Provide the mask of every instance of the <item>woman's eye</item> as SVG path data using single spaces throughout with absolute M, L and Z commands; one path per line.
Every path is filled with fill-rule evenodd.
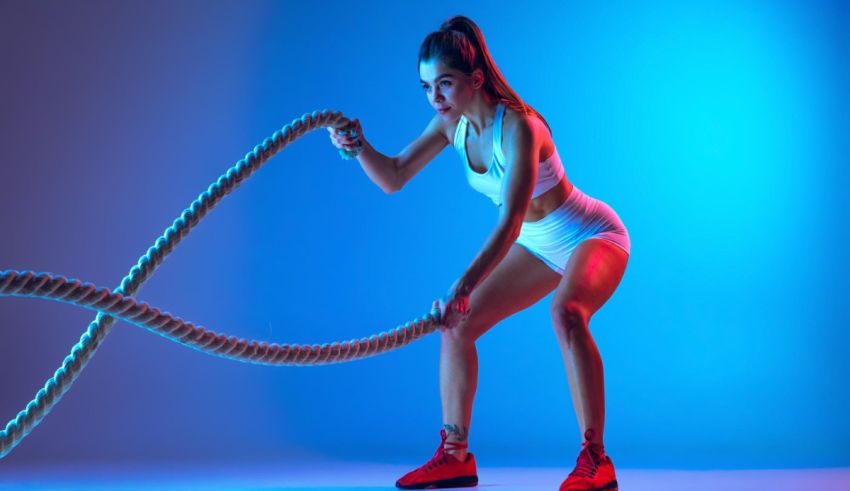
M 449 81 L 442 81 L 441 80 L 440 85 L 446 87 L 451 87 L 451 82 Z M 427 91 L 430 89 L 430 86 L 423 85 L 422 88 Z

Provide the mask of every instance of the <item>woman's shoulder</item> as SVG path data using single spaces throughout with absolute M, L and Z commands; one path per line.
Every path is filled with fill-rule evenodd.
M 549 133 L 545 124 L 532 110 L 525 113 L 509 104 L 502 102 L 505 107 L 503 126 L 503 134 L 509 130 L 514 131 L 519 128 L 529 128 L 536 131 L 542 130 Z
M 455 133 L 459 123 L 460 118 L 454 121 L 448 120 L 436 113 L 428 123 L 424 131 L 423 135 L 438 135 L 444 138 L 449 145 L 454 145 Z
M 503 144 L 511 139 L 516 131 L 520 129 L 525 130 L 527 129 L 535 133 L 540 144 L 540 149 L 544 155 L 549 155 L 552 153 L 554 144 L 547 126 L 544 122 L 534 111 L 530 111 L 523 113 L 519 108 L 515 108 L 503 101 L 505 108 L 504 118 L 502 130 L 502 140 Z
M 457 132 L 459 128 L 464 117 L 462 115 L 455 119 L 451 120 L 447 120 L 437 115 L 440 120 L 439 124 L 440 128 L 449 144 L 450 145 L 454 145 Z

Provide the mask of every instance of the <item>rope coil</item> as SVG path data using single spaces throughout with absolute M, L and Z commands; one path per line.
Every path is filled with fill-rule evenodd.
M 440 312 L 435 307 L 429 314 L 391 330 L 367 337 L 340 342 L 307 345 L 271 343 L 264 341 L 240 339 L 197 326 L 133 298 L 135 293 L 179 243 L 225 195 L 230 193 L 274 155 L 309 131 L 330 126 L 336 129 L 349 127 L 351 121 L 340 113 L 326 109 L 305 114 L 266 139 L 222 175 L 193 201 L 141 257 L 114 291 L 90 283 L 42 272 L 9 270 L 0 271 L 0 296 L 41 298 L 77 305 L 97 312 L 96 316 L 60 366 L 22 411 L 0 431 L 0 460 L 4 457 L 37 426 L 70 388 L 118 319 L 152 331 L 174 341 L 205 353 L 243 362 L 266 365 L 312 365 L 338 363 L 369 357 L 404 346 L 434 331 L 440 324 Z M 351 158 L 356 156 L 358 148 L 351 152 L 340 149 L 340 155 Z

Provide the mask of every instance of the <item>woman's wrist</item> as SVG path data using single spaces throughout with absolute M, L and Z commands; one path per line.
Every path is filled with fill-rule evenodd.
M 451 296 L 459 297 L 462 296 L 468 297 L 471 293 L 472 288 L 470 283 L 468 283 L 465 279 L 461 278 L 456 281 L 452 286 L 449 291 Z
M 340 157 L 347 160 L 358 158 L 364 147 L 362 136 L 360 137 L 356 145 L 351 148 L 339 149 L 339 153 Z

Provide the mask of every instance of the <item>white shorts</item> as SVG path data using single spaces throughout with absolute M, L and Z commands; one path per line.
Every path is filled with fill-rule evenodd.
M 520 234 L 516 242 L 561 275 L 574 249 L 583 241 L 592 238 L 598 238 L 610 241 L 629 253 L 630 243 L 628 232 L 620 218 L 609 205 L 584 193 L 574 186 L 564 203 L 540 220 L 532 222 L 523 222 Z

